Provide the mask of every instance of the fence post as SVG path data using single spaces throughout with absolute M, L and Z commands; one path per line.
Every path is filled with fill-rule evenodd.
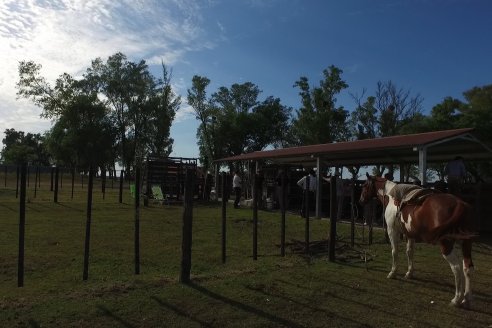
M 281 257 L 285 256 L 285 238 L 286 226 L 285 228 L 286 222 L 286 178 L 284 173 L 282 171 L 281 178 L 280 200 L 281 216 Z
M 140 233 L 139 235 L 140 227 L 140 189 L 141 169 L 140 165 L 137 165 L 135 175 L 135 236 L 134 240 L 135 260 L 135 274 L 140 274 L 140 247 L 139 249 L 140 241 Z
M 17 165 L 16 172 L 16 199 L 18 198 L 19 190 L 19 181 L 20 169 L 19 165 Z
M 93 181 L 94 171 L 92 166 L 90 166 L 89 171 L 88 193 L 87 202 L 86 228 L 84 259 L 83 280 L 87 280 L 88 278 L 89 255 L 90 245 L 91 221 L 92 203 L 92 197 Z
M 351 193 L 350 197 L 351 197 L 351 234 L 350 232 L 351 238 L 351 247 L 354 247 L 355 241 L 355 219 L 356 221 L 355 214 L 356 216 L 355 210 L 355 206 L 357 206 L 355 202 L 355 183 L 356 183 L 355 179 L 352 179 Z
M 305 179 L 305 188 L 304 192 L 305 202 L 305 250 L 306 254 L 309 254 L 310 250 L 310 196 L 310 175 L 307 176 L 309 177 Z
M 72 167 L 71 172 L 71 199 L 73 199 L 74 193 L 74 189 L 75 173 L 75 167 Z
M 50 185 L 50 191 L 53 191 L 54 179 L 54 169 L 56 168 L 52 167 L 51 166 L 50 175 L 51 182 Z
M 55 176 L 54 193 L 54 202 L 57 203 L 58 203 L 58 193 L 59 175 L 59 168 L 60 167 L 56 166 L 55 171 Z
M 119 203 L 122 203 L 123 197 L 123 184 L 124 182 L 123 177 L 124 173 L 123 168 L 120 172 L 120 177 L 119 194 Z
M 194 171 L 191 169 L 186 169 L 185 187 L 184 194 L 184 207 L 183 214 L 182 237 L 182 251 L 181 268 L 179 281 L 182 283 L 189 283 L 190 281 L 191 266 L 192 244 L 192 232 L 193 210 L 193 199 Z
M 336 176 L 332 176 L 330 180 L 330 227 L 329 250 L 329 261 L 334 263 L 335 259 L 336 233 L 336 226 L 337 222 L 336 217 L 337 212 L 336 209 L 337 199 L 336 194 L 337 190 L 336 185 Z
M 258 177 L 257 173 L 254 173 L 253 178 L 253 232 L 253 260 L 257 260 L 257 256 L 258 250 L 257 248 L 258 244 L 258 190 Z
M 226 210 L 227 200 L 223 195 L 222 200 L 222 263 L 226 263 Z M 221 177 L 222 175 L 222 190 L 224 190 L 226 186 L 225 172 L 222 172 Z
M 34 197 L 35 199 L 37 195 L 38 179 L 40 173 L 39 170 L 39 166 L 37 166 L 35 171 L 35 175 L 34 192 Z
M 19 219 L 19 238 L 18 261 L 18 287 L 23 287 L 24 283 L 24 248 L 25 226 L 25 211 L 26 189 L 26 176 L 27 166 L 24 162 L 21 169 L 20 194 Z
M 7 173 L 8 169 L 6 164 L 4 167 L 4 187 L 7 187 Z

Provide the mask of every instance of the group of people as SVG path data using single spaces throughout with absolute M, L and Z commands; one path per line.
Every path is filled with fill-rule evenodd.
M 447 178 L 449 192 L 456 195 L 460 194 L 466 175 L 466 168 L 462 156 L 456 156 L 453 160 L 448 163 L 445 168 L 445 174 Z M 309 205 L 305 202 L 307 192 L 308 194 L 308 198 L 314 200 L 315 191 L 317 190 L 317 178 L 314 170 L 310 169 L 301 179 L 297 181 L 297 185 L 303 190 L 303 195 L 301 209 L 301 214 L 304 218 L 307 213 Z M 242 180 L 238 171 L 235 171 L 232 183 L 235 196 L 234 203 L 234 208 L 239 208 L 240 204 L 242 185 Z M 403 184 L 397 184 L 392 192 L 396 205 L 400 204 L 401 200 L 408 191 L 414 189 L 415 185 Z M 340 209 L 343 205 L 343 193 L 337 185 L 337 194 L 340 193 L 339 204 Z M 280 171 L 279 176 L 285 173 L 284 171 Z M 338 179 L 340 185 L 343 183 L 341 179 Z M 342 215 L 339 210 L 338 216 Z M 280 178 L 277 178 L 278 182 L 280 182 Z M 327 180 L 324 176 L 323 179 Z M 384 176 L 388 178 L 390 176 Z

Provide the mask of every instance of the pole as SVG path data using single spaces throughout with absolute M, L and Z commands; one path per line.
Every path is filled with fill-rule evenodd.
M 329 250 L 329 261 L 334 263 L 335 259 L 336 233 L 336 213 L 337 215 L 336 208 L 337 199 L 336 194 L 336 176 L 332 176 L 330 180 L 330 227 Z
M 89 253 L 90 247 L 91 220 L 92 204 L 92 199 L 93 181 L 94 171 L 92 165 L 89 169 L 89 175 L 88 190 L 87 203 L 86 226 L 85 246 L 84 253 L 84 260 L 83 279 L 84 281 L 88 279 Z
M 60 167 L 56 166 L 55 171 L 55 176 L 54 193 L 54 202 L 57 203 L 58 203 L 58 192 L 59 174 L 59 168 Z
M 226 215 L 227 201 L 225 197 L 223 195 L 222 200 L 222 263 L 226 263 Z M 224 190 L 226 186 L 226 181 L 225 177 L 226 173 L 222 171 L 222 190 Z
M 27 166 L 24 162 L 21 169 L 21 178 L 19 212 L 19 238 L 18 261 L 18 287 L 23 287 L 24 283 L 24 262 L 25 224 L 25 211 L 26 189 L 26 176 Z
M 257 247 L 258 241 L 258 177 L 257 173 L 254 173 L 253 178 L 253 260 L 257 260 L 257 255 L 258 251 Z
M 190 281 L 191 266 L 192 244 L 192 232 L 193 210 L 193 193 L 194 177 L 194 173 L 193 169 L 187 168 L 185 178 L 184 203 L 183 217 L 182 234 L 182 251 L 181 268 L 179 280 L 182 283 L 189 283 Z
M 139 249 L 140 241 L 140 233 L 139 235 L 140 229 L 140 190 L 141 168 L 138 164 L 136 168 L 135 179 L 135 236 L 134 240 L 135 260 L 135 274 L 140 274 L 140 247 Z
M 306 254 L 309 254 L 310 250 L 310 206 L 309 201 L 310 201 L 309 197 L 310 183 L 310 175 L 308 175 L 305 180 L 306 182 L 305 184 L 306 188 L 304 192 L 305 200 L 305 250 Z
M 123 198 L 123 181 L 124 183 L 123 177 L 124 173 L 123 172 L 125 171 L 121 170 L 120 173 L 120 177 L 119 194 L 119 202 L 121 205 Z
M 281 257 L 285 256 L 285 244 L 286 222 L 286 179 L 285 172 L 282 172 L 281 179 L 280 199 L 281 215 Z

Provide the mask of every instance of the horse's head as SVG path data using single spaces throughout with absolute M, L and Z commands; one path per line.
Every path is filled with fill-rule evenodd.
M 361 195 L 359 201 L 359 203 L 363 205 L 367 203 L 370 200 L 378 196 L 377 191 L 379 189 L 377 185 L 379 181 L 378 178 L 370 176 L 367 172 L 366 174 L 367 178 L 366 182 L 362 185 L 362 190 Z

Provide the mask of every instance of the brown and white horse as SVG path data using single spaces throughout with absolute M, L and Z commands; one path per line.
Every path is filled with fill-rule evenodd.
M 413 204 L 409 202 L 400 209 L 394 204 L 394 199 L 388 194 L 397 184 L 381 177 L 372 177 L 367 174 L 367 179 L 362 188 L 360 203 L 364 204 L 375 196 L 386 205 L 385 212 L 385 220 L 387 224 L 387 229 L 392 249 L 392 268 L 387 278 L 394 278 L 397 269 L 398 247 L 399 236 L 402 232 L 408 237 L 407 246 L 408 268 L 405 278 L 411 278 L 413 274 L 413 262 L 414 244 L 416 240 L 440 245 L 442 255 L 448 262 L 454 275 L 456 288 L 454 297 L 451 301 L 451 305 L 469 308 L 472 296 L 470 277 L 473 267 L 471 255 L 473 233 L 472 220 L 472 211 L 471 206 L 452 194 L 438 193 L 429 195 L 421 202 Z M 462 241 L 463 266 L 453 247 L 457 239 Z M 400 211 L 401 215 L 396 214 Z

